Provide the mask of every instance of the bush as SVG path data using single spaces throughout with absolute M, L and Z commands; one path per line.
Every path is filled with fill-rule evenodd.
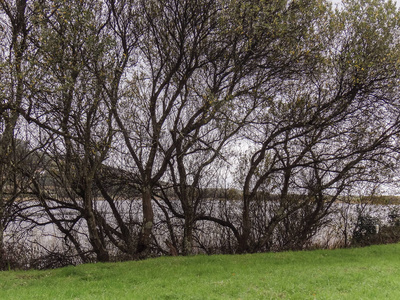
M 374 244 L 374 240 L 376 239 L 379 223 L 379 219 L 376 218 L 369 215 L 359 215 L 357 221 L 356 225 L 353 232 L 352 244 L 358 246 L 366 246 Z
M 388 214 L 389 221 L 389 225 L 390 224 L 393 226 L 400 226 L 400 214 L 398 210 L 394 209 Z
M 399 224 L 394 226 L 383 226 L 376 237 L 376 242 L 373 244 L 383 244 L 398 243 L 400 240 L 400 228 Z
M 379 244 L 384 244 L 395 243 L 400 242 L 400 216 L 399 212 L 394 210 L 390 212 L 388 216 L 389 224 L 384 226 L 379 226 L 379 219 L 369 216 L 359 216 L 355 229 L 353 233 L 353 237 L 352 244 L 356 246 L 365 246 Z

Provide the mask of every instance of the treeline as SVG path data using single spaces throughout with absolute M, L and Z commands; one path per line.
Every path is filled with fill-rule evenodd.
M 200 224 L 211 224 L 223 232 L 220 251 L 239 253 L 289 249 L 302 249 L 325 221 L 334 202 L 346 195 L 372 193 L 380 184 L 392 181 L 397 173 L 400 128 L 399 85 L 400 72 L 399 13 L 392 2 L 375 0 L 345 1 L 339 9 L 334 9 L 328 0 L 264 1 L 208 0 L 57 0 L 45 1 L 11 0 L 0 2 L 0 260 L 3 264 L 8 255 L 3 234 L 13 221 L 30 222 L 30 228 L 53 224 L 66 247 L 83 262 L 141 258 L 166 253 L 169 249 L 155 237 L 156 220 L 163 220 L 168 247 L 178 254 L 190 255 L 202 245 L 196 235 Z M 141 208 L 135 211 L 119 203 L 139 199 Z M 233 200 L 240 204 L 233 207 L 225 200 Z M 36 220 L 32 211 L 40 212 L 40 218 Z M 164 216 L 155 216 L 155 208 Z

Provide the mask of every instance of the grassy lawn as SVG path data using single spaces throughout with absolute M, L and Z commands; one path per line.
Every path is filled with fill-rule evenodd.
M 134 262 L 98 264 L 90 264 L 45 271 L 14 271 L 0 272 L 0 299 L 400 299 L 400 244 L 355 249 L 325 250 L 244 255 L 226 255 L 183 257 L 164 257 Z

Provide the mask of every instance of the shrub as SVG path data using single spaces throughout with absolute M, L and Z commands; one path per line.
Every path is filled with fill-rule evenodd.
M 356 225 L 353 232 L 352 244 L 358 246 L 366 246 L 374 244 L 376 238 L 377 232 L 377 226 L 379 226 L 379 219 L 368 215 L 359 215 L 357 221 Z
M 384 244 L 395 243 L 400 242 L 400 215 L 397 210 L 393 210 L 388 214 L 389 224 L 384 226 L 379 226 L 379 221 L 378 219 L 370 216 L 359 216 L 353 235 L 352 244 L 356 246 L 365 246 L 377 244 Z M 377 224 L 379 229 L 377 231 Z

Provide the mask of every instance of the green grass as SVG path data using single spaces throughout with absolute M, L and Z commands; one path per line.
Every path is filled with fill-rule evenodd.
M 400 299 L 400 244 L 353 249 L 324 250 L 243 255 L 226 255 L 183 257 L 164 257 L 135 262 L 90 264 L 45 271 L 14 271 L 0 272 L 0 299 Z

